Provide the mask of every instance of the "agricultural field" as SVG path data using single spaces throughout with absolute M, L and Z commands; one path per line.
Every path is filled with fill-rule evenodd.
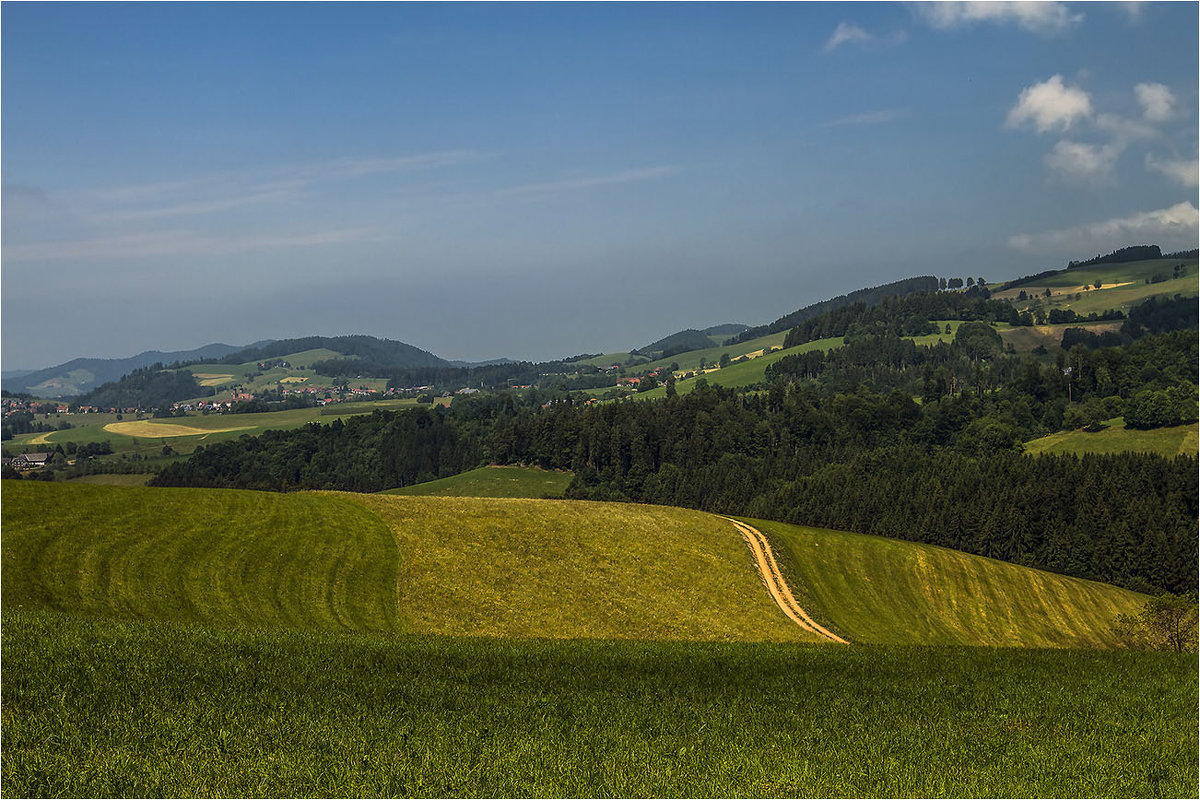
M 493 465 L 472 470 L 449 477 L 401 488 L 386 490 L 379 494 L 414 496 L 452 496 L 475 497 L 527 498 L 561 497 L 572 477 L 570 473 L 544 470 L 533 467 L 499 466 Z
M 815 644 L 768 600 L 740 538 L 727 519 L 680 509 L 551 501 L 127 488 L 4 481 L 3 494 L 3 741 L 0 753 L 5 791 L 13 796 L 266 795 L 1042 796 L 1059 795 L 1179 796 L 1193 793 L 1197 779 L 1194 656 L 1078 649 L 1080 636 L 1049 637 L 1051 649 L 911 646 L 964 639 L 1044 646 L 1045 609 L 1026 599 L 997 604 L 997 594 L 1040 589 L 1067 610 L 1098 602 L 1119 608 L 1131 593 L 909 543 L 762 523 L 806 597 L 859 645 Z M 1091 630 L 1099 623 L 1061 610 L 1057 621 Z
M 197 446 L 212 444 L 245 435 L 257 435 L 267 430 L 283 430 L 302 427 L 312 422 L 328 424 L 335 420 L 370 413 L 377 409 L 392 410 L 417 406 L 416 400 L 409 398 L 367 402 L 341 403 L 328 406 L 246 414 L 197 414 L 184 417 L 131 419 L 131 414 L 119 420 L 115 414 L 84 414 L 50 415 L 44 422 L 69 421 L 75 428 L 44 433 L 22 434 L 5 443 L 5 448 L 13 453 L 34 452 L 70 442 L 83 444 L 107 441 L 111 444 L 115 455 L 137 455 L 143 459 L 160 459 L 165 444 L 181 455 L 191 454 Z
M 1200 423 L 1147 430 L 1125 429 L 1123 418 L 1117 417 L 1106 421 L 1102 430 L 1093 433 L 1081 430 L 1058 432 L 1024 443 L 1025 452 L 1032 455 L 1090 454 L 1109 454 L 1125 452 L 1145 452 L 1171 457 L 1178 455 L 1196 455 L 1200 450 Z

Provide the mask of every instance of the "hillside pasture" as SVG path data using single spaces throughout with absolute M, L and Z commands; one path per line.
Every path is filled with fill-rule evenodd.
M 751 385 L 765 381 L 766 367 L 789 355 L 820 350 L 825 352 L 842 345 L 844 339 L 840 337 L 817 340 L 784 350 L 779 350 L 716 369 L 707 369 L 702 373 L 692 378 L 677 380 L 676 391 L 682 395 L 694 390 L 697 379 L 702 378 L 708 383 L 733 388 Z M 665 397 L 666 389 L 664 385 L 636 395 L 636 399 L 652 399 Z
M 1061 346 L 1063 336 L 1067 328 L 1081 328 L 1099 334 L 1109 331 L 1119 331 L 1122 324 L 1119 320 L 1110 322 L 1072 323 L 1049 325 L 1017 326 L 997 326 L 997 330 L 1006 345 L 1011 344 L 1016 352 L 1029 352 L 1040 346 L 1052 351 Z
M 1123 418 L 1117 417 L 1106 421 L 1102 430 L 1094 432 L 1081 430 L 1057 432 L 1025 443 L 1024 450 L 1029 455 L 1096 454 L 1113 454 L 1125 452 L 1143 452 L 1157 454 L 1169 458 L 1179 455 L 1196 455 L 1200 449 L 1200 423 L 1147 430 L 1125 429 Z
M 492 465 L 483 467 L 456 475 L 410 486 L 386 490 L 379 494 L 411 496 L 454 496 L 477 497 L 530 498 L 561 497 L 572 478 L 572 473 L 545 470 L 533 467 L 507 466 Z
M 1080 314 L 1098 313 L 1110 309 L 1128 310 L 1151 296 L 1200 295 L 1200 276 L 1196 259 L 1158 259 L 1143 261 L 1100 265 L 1064 270 L 1031 283 L 992 294 L 993 298 L 1015 300 L 1018 308 L 1069 308 Z M 1181 277 L 1173 278 L 1173 267 L 1183 263 L 1185 271 Z M 1145 282 L 1157 276 L 1167 279 L 1156 283 Z M 1029 300 L 1017 301 L 1022 290 Z M 1043 295 L 1048 288 L 1052 294 L 1048 298 Z M 1098 280 L 1102 288 L 1093 287 Z
M 1113 626 L 1118 615 L 1137 612 L 1146 597 L 1111 585 L 1069 577 L 921 543 L 765 521 L 748 521 L 778 542 L 789 557 L 792 581 L 845 637 L 857 643 L 1091 648 L 1117 646 Z

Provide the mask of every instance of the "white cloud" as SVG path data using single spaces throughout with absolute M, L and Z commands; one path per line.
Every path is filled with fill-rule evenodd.
M 1009 238 L 1008 244 L 1011 248 L 1028 252 L 1044 252 L 1048 251 L 1082 253 L 1102 252 L 1133 244 L 1159 244 L 1165 250 L 1181 249 L 1194 247 L 1200 230 L 1200 211 L 1190 202 L 1184 201 L 1168 208 L 1138 213 L 1125 217 L 1084 224 L 1068 228 L 1032 234 L 1019 234 Z
M 923 3 L 918 6 L 921 15 L 935 28 L 947 29 L 979 23 L 1015 24 L 1028 31 L 1041 34 L 1060 32 L 1082 21 L 1083 15 L 1079 13 L 1071 13 L 1065 4 L 1057 2 L 1043 2 L 1038 0 L 1031 2 L 943 2 Z
M 1200 183 L 1200 166 L 1196 159 L 1159 159 L 1152 154 L 1147 154 L 1145 160 L 1146 168 L 1151 171 L 1158 172 L 1176 181 L 1186 187 L 1196 188 Z
M 1058 142 L 1049 154 L 1045 155 L 1045 162 L 1051 170 L 1072 180 L 1095 181 L 1111 177 L 1117 159 L 1122 149 L 1115 145 L 1099 146 L 1064 140 Z
M 1175 99 L 1168 87 L 1159 83 L 1139 83 L 1133 88 L 1138 102 L 1143 107 L 1143 117 L 1150 122 L 1164 122 L 1170 120 L 1174 114 Z
M 4 246 L 3 257 L 6 262 L 21 262 L 71 259 L 103 260 L 194 255 L 223 255 L 257 250 L 313 246 L 330 244 L 379 240 L 379 236 L 366 229 L 358 228 L 271 236 L 215 237 L 201 236 L 185 231 L 169 231 L 75 240 L 54 241 Z
M 1075 123 L 1092 115 L 1090 96 L 1082 89 L 1065 85 L 1061 75 L 1055 75 L 1046 81 L 1026 87 L 1021 93 L 1016 104 L 1009 112 L 1006 122 L 1007 127 L 1016 127 L 1031 121 L 1038 133 L 1068 129 Z
M 831 52 L 839 46 L 848 43 L 863 43 L 871 41 L 872 35 L 855 24 L 844 21 L 840 22 L 826 43 L 824 48 L 825 52 Z

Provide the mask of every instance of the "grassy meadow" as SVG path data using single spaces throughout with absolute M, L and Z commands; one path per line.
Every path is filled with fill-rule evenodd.
M 457 475 L 400 488 L 385 490 L 379 494 L 410 496 L 448 496 L 506 498 L 532 498 L 561 497 L 572 478 L 572 473 L 550 471 L 532 467 L 504 466 L 491 465 L 461 473 Z
M 1200 448 L 1200 423 L 1192 423 L 1179 426 L 1146 430 L 1125 429 L 1123 417 L 1106 420 L 1104 429 L 1094 432 L 1079 430 L 1058 432 L 1024 443 L 1025 452 L 1032 455 L 1093 454 L 1114 454 L 1124 452 L 1142 452 L 1158 454 L 1169 458 L 1178 455 L 1196 455 Z
M 778 612 L 753 569 L 749 552 L 730 522 L 701 512 L 648 506 L 520 499 L 162 489 L 4 481 L 0 543 L 8 561 L 1 577 L 4 657 L 0 773 L 9 796 L 597 796 L 1186 796 L 1198 784 L 1195 656 L 1102 650 L 1107 615 L 1139 599 L 1122 590 L 911 543 L 762 522 L 804 604 L 857 644 L 817 643 Z

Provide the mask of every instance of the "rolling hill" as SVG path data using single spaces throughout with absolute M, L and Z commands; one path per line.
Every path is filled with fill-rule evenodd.
M 305 493 L 284 495 L 226 490 L 181 490 L 4 482 L 4 606 L 231 627 L 518 637 L 773 641 L 820 641 L 790 622 L 767 596 L 737 530 L 721 517 L 677 508 L 569 501 Z M 755 521 L 778 544 L 801 604 L 851 642 L 1056 647 L 1112 646 L 1115 615 L 1137 608 L 1140 596 L 1124 590 L 925 545 Z

